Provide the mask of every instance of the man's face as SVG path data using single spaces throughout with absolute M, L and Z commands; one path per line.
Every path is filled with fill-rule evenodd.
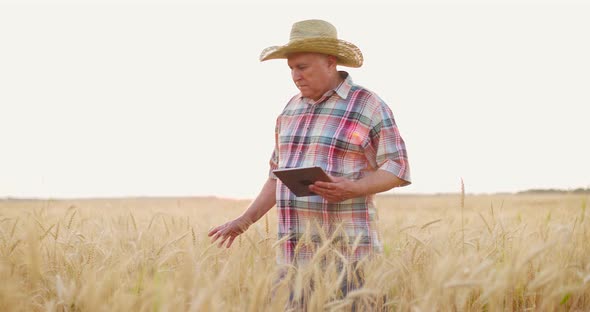
M 292 78 L 297 87 L 303 96 L 315 100 L 317 100 L 332 87 L 333 82 L 330 78 L 333 71 L 336 65 L 336 61 L 334 57 L 330 57 L 326 55 L 315 53 L 295 53 L 288 56 L 288 65 L 291 70 Z

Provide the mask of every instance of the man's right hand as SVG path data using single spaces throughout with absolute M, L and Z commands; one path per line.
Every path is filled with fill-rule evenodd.
M 227 240 L 227 246 L 225 247 L 229 248 L 232 244 L 236 237 L 245 232 L 249 227 L 253 223 L 248 221 L 242 216 L 237 218 L 222 225 L 216 227 L 209 231 L 208 236 L 213 238 L 212 239 L 211 243 L 216 243 L 219 239 L 218 247 L 223 247 L 223 246 Z
M 251 224 L 257 221 L 275 205 L 276 180 L 269 177 L 263 187 L 260 193 L 244 213 L 239 217 L 231 221 L 210 230 L 207 236 L 212 237 L 212 243 L 219 241 L 219 247 L 221 247 L 227 242 L 226 247 L 229 248 L 232 244 L 235 238 L 247 230 Z

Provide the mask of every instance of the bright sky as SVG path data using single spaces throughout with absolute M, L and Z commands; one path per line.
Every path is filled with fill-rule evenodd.
M 273 147 L 275 118 L 296 90 L 284 59 L 260 63 L 257 58 L 264 47 L 287 43 L 291 25 L 301 19 L 322 18 L 336 25 L 340 38 L 356 44 L 363 52 L 366 64 L 358 69 L 347 69 L 355 82 L 376 92 L 390 105 L 408 149 L 414 183 L 393 193 L 431 193 L 460 191 L 460 178 L 464 178 L 467 192 L 500 192 L 539 188 L 567 188 L 590 187 L 590 6 L 578 1 L 395 1 L 385 4 L 368 1 L 288 1 L 281 5 L 224 3 L 215 5 L 168 1 L 104 1 L 79 5 L 80 1 L 44 2 L 3 1 L 0 10 L 0 197 L 200 196 L 205 195 L 254 198 L 267 177 L 268 161 Z

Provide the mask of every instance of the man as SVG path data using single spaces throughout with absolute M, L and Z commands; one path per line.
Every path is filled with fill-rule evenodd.
M 294 82 L 300 92 L 291 99 L 277 119 L 275 135 L 275 148 L 270 161 L 270 174 L 260 193 L 241 216 L 211 230 L 209 234 L 214 242 L 230 247 L 237 236 L 241 234 L 276 204 L 278 212 L 278 237 L 280 241 L 279 263 L 301 265 L 309 261 L 317 250 L 326 243 L 339 242 L 339 250 L 351 263 L 369 256 L 381 248 L 375 223 L 376 213 L 373 195 L 393 188 L 410 184 L 410 174 L 405 145 L 400 135 L 389 107 L 374 93 L 353 83 L 349 73 L 337 70 L 337 66 L 360 67 L 363 61 L 361 51 L 351 43 L 338 39 L 335 27 L 329 23 L 321 20 L 307 20 L 293 24 L 289 41 L 286 45 L 269 47 L 261 52 L 260 60 L 286 59 Z M 272 170 L 279 168 L 291 168 L 320 165 L 331 177 L 333 182 L 316 182 L 308 187 L 319 196 L 297 197 L 273 175 Z

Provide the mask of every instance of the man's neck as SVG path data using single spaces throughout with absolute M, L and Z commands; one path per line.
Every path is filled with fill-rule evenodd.
M 335 72 L 332 79 L 332 85 L 330 89 L 330 90 L 334 90 L 346 79 L 339 73 L 341 72 Z
M 341 73 L 340 72 L 336 72 L 329 78 L 330 82 L 327 87 L 319 97 L 315 99 L 311 98 L 311 100 L 316 102 L 325 96 L 325 94 L 329 92 L 329 91 L 336 90 L 341 83 L 345 80 L 346 76 L 347 75 L 341 75 Z

